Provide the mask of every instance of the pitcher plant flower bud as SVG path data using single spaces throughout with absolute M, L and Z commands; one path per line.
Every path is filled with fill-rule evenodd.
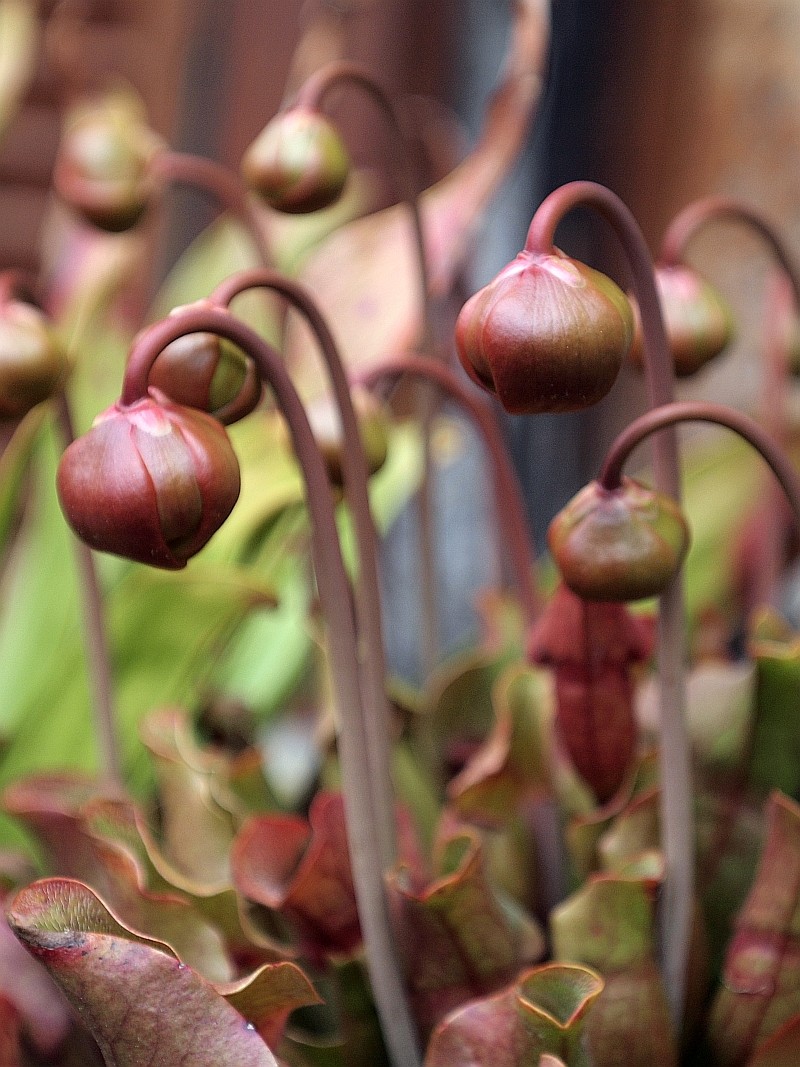
M 232 424 L 250 413 L 258 403 L 262 394 L 262 385 L 255 365 L 240 348 L 227 340 L 211 333 L 195 333 L 182 336 L 165 347 L 156 358 L 148 376 L 148 383 L 170 398 L 173 402 L 209 413 L 225 425 Z M 174 315 L 186 309 L 178 306 L 169 314 Z M 198 301 L 196 306 L 202 307 L 207 301 Z
M 548 531 L 549 546 L 565 583 L 573 592 L 587 600 L 608 601 L 633 601 L 660 595 L 678 571 L 688 549 L 690 538 L 688 526 L 677 504 L 669 498 L 629 478 L 623 478 L 620 488 L 608 489 L 595 480 L 578 493 L 554 519 Z
M 656 267 L 655 277 L 668 341 L 673 357 L 675 375 L 679 377 L 690 377 L 724 350 L 734 337 L 734 325 L 732 312 L 717 290 L 693 268 L 679 265 Z M 643 358 L 638 306 L 634 303 L 636 329 L 630 355 L 634 363 L 641 364 Z
M 97 417 L 90 431 L 67 447 L 58 468 L 57 487 L 62 509 L 73 530 L 91 547 L 165 569 L 179 569 L 204 546 L 228 516 L 238 498 L 240 483 L 238 462 L 224 427 L 210 415 L 172 403 L 155 389 L 150 394 L 127 407 L 117 403 Z
M 365 458 L 367 474 L 371 476 L 381 468 L 386 460 L 388 452 L 390 416 L 384 406 L 368 391 L 357 386 L 351 392 L 353 405 Z M 307 412 L 314 437 L 324 460 L 328 475 L 333 485 L 340 488 L 345 484 L 345 462 L 344 455 L 345 443 L 339 411 L 332 397 L 325 397 L 308 406 Z
M 24 301 L 11 298 L 0 302 L 0 419 L 19 419 L 39 403 L 53 395 L 64 381 L 67 371 L 67 358 L 45 314 L 35 306 Z
M 95 226 L 110 232 L 120 232 L 131 228 L 142 216 L 153 193 L 155 181 L 150 169 L 151 160 L 162 147 L 162 140 L 147 126 L 140 100 L 128 91 L 118 91 L 78 103 L 67 115 L 54 171 L 54 186 L 59 196 L 80 215 Z
M 247 185 L 270 206 L 285 213 L 304 214 L 330 206 L 339 198 L 346 182 L 350 166 L 348 154 L 338 131 L 324 115 L 310 108 L 296 107 L 283 112 L 270 121 L 245 153 L 241 164 L 242 174 Z
M 556 250 L 547 254 L 522 251 L 492 282 L 472 296 L 462 309 L 455 328 L 459 356 L 467 373 L 477 384 L 496 393 L 505 410 L 514 413 L 561 412 L 585 408 L 600 400 L 612 387 L 632 341 L 634 326 L 632 309 L 626 295 L 606 276 Z

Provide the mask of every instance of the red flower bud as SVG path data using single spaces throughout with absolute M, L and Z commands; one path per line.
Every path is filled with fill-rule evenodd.
M 631 479 L 625 478 L 620 488 L 611 491 L 594 481 L 577 494 L 551 523 L 548 533 L 550 549 L 566 585 L 583 599 L 605 601 L 630 601 L 660 595 L 677 572 L 688 549 L 690 537 L 686 521 L 675 501 Z
M 313 110 L 297 107 L 281 113 L 268 124 L 246 152 L 242 161 L 242 174 L 248 186 L 272 207 L 285 213 L 302 214 L 318 210 L 334 203 L 342 193 L 349 171 L 349 158 L 338 131 L 323 115 Z
M 150 172 L 151 160 L 161 146 L 161 140 L 147 127 L 139 100 L 131 94 L 117 92 L 101 98 L 81 102 L 68 114 L 54 170 L 54 186 L 60 197 L 85 219 L 102 229 L 112 232 L 126 231 L 140 219 L 152 194 L 154 182 Z
M 179 569 L 206 544 L 231 511 L 239 495 L 239 466 L 224 428 L 208 414 L 174 404 L 155 391 L 126 408 L 116 404 L 97 417 L 91 430 L 71 444 L 62 457 L 56 480 L 61 507 L 73 529 L 91 547 L 163 568 Z
M 633 337 L 633 314 L 627 297 L 608 277 L 557 251 L 546 255 L 521 252 L 492 282 L 473 296 L 462 309 L 456 325 L 456 340 L 462 365 L 476 383 L 497 394 L 506 411 L 516 413 L 560 412 L 585 408 L 601 399 L 611 389 Z
M 45 315 L 33 305 L 14 299 L 9 299 L 0 306 L 0 418 L 20 418 L 37 404 L 54 394 L 65 378 L 67 369 L 66 357 Z
M 166 346 L 157 357 L 148 376 L 148 384 L 156 388 L 176 403 L 207 412 L 226 425 L 233 423 L 244 417 L 254 409 L 261 397 L 262 385 L 256 366 L 237 345 L 212 333 L 193 333 L 179 338 Z M 186 310 L 178 307 L 171 314 Z M 207 302 L 199 301 L 199 306 Z
M 675 374 L 679 377 L 691 376 L 722 351 L 730 342 L 734 333 L 732 312 L 717 291 L 698 273 L 688 266 L 657 267 L 655 275 L 667 337 L 673 357 Z M 630 355 L 633 362 L 642 364 L 642 342 L 638 306 L 633 302 L 636 329 Z

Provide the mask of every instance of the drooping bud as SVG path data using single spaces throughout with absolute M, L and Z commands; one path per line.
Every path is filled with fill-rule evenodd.
M 67 116 L 54 171 L 54 186 L 59 196 L 80 215 L 99 228 L 112 232 L 128 230 L 140 219 L 152 195 L 154 184 L 150 163 L 163 144 L 160 139 L 147 125 L 139 99 L 130 92 L 118 91 L 78 103 Z
M 37 307 L 24 301 L 10 299 L 0 304 L 0 419 L 14 419 L 23 417 L 29 410 L 55 393 L 66 377 L 67 367 L 66 355 L 46 317 Z
M 249 187 L 272 207 L 285 213 L 306 214 L 334 204 L 342 192 L 349 172 L 349 157 L 338 131 L 321 113 L 310 109 L 298 107 L 280 113 L 263 130 L 245 153 L 241 164 L 242 174 Z
M 254 409 L 262 396 L 262 384 L 255 365 L 237 345 L 213 333 L 193 333 L 181 337 L 167 345 L 156 358 L 148 376 L 149 385 L 155 387 L 176 403 L 207 412 L 227 426 L 244 417 Z M 171 315 L 184 311 L 184 306 L 172 310 Z M 207 301 L 197 301 L 200 307 Z
M 632 601 L 659 595 L 676 574 L 688 549 L 690 535 L 686 521 L 677 505 L 669 498 L 629 478 L 624 478 L 619 489 L 608 490 L 598 482 L 592 482 L 577 494 L 555 518 L 548 531 L 549 546 L 566 585 L 575 593 L 588 600 L 611 601 Z
M 333 485 L 343 487 L 345 480 L 345 466 L 344 453 L 346 446 L 343 435 L 341 417 L 333 397 L 327 396 L 308 406 L 307 412 L 314 437 L 324 459 L 328 475 Z M 372 394 L 361 388 L 352 389 L 352 402 L 358 425 L 361 444 L 364 451 L 368 476 L 376 473 L 383 465 L 388 454 L 389 416 L 386 410 Z
M 534 254 L 523 250 L 499 275 L 465 304 L 457 321 L 456 338 L 460 359 L 467 373 L 478 384 L 496 394 L 506 410 L 513 413 L 559 412 L 583 409 L 600 400 L 612 387 L 631 343 L 634 327 L 632 310 L 625 294 L 606 276 L 556 250 L 551 254 Z
M 681 265 L 656 267 L 655 275 L 666 333 L 673 357 L 675 374 L 679 377 L 690 377 L 720 353 L 732 340 L 734 333 L 733 313 L 713 286 L 694 269 Z M 637 326 L 629 358 L 640 366 L 643 359 L 641 327 L 637 305 L 632 302 Z
M 207 542 L 228 516 L 238 498 L 240 482 L 238 463 L 224 428 L 208 414 L 173 404 L 154 389 L 149 396 L 126 407 L 116 404 L 98 416 L 91 430 L 71 444 L 62 456 L 56 480 L 61 507 L 73 529 L 90 547 L 167 569 L 181 569 Z

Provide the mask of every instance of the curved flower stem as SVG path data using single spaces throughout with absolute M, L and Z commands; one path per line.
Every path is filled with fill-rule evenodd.
M 268 267 L 273 261 L 257 217 L 248 198 L 246 190 L 236 175 L 217 162 L 200 156 L 169 150 L 157 153 L 151 164 L 151 172 L 157 178 L 173 183 L 187 185 L 207 193 L 216 200 L 219 206 L 228 212 L 239 221 L 250 237 L 262 264 Z
M 286 418 L 305 481 L 312 528 L 312 545 L 319 596 L 327 626 L 332 675 L 339 719 L 338 743 L 352 868 L 367 961 L 375 1000 L 394 1067 L 420 1067 L 416 1033 L 406 999 L 396 947 L 393 939 L 380 860 L 373 794 L 368 785 L 369 775 L 356 634 L 351 605 L 351 592 L 341 553 L 330 484 L 303 406 L 278 353 L 247 325 L 226 310 L 209 306 L 188 308 L 149 328 L 136 340 L 129 356 L 120 404 L 129 405 L 146 394 L 148 373 L 161 349 L 179 337 L 194 332 L 213 332 L 239 346 L 254 360 L 265 383 L 271 387 Z
M 341 419 L 344 442 L 343 462 L 347 497 L 352 511 L 359 549 L 359 567 L 356 599 L 364 692 L 365 730 L 369 763 L 368 781 L 375 793 L 374 802 L 380 840 L 380 855 L 383 868 L 388 869 L 396 861 L 396 836 L 393 803 L 390 730 L 391 712 L 386 693 L 386 667 L 377 558 L 377 537 L 370 508 L 367 465 L 345 370 L 334 339 L 324 318 L 308 291 L 297 283 L 271 270 L 256 269 L 240 273 L 225 281 L 211 294 L 211 301 L 227 307 L 236 295 L 253 288 L 265 288 L 278 293 L 304 316 L 315 334 L 331 380 Z
M 110 785 L 121 787 L 123 782 L 115 715 L 112 673 L 101 590 L 94 558 L 90 549 L 76 537 L 75 542 L 76 559 L 80 581 L 80 590 L 83 600 L 83 626 L 87 660 L 87 672 L 92 698 L 95 731 L 99 759 L 103 774 Z M 12 299 L 19 299 L 40 306 L 37 283 L 34 277 L 22 271 L 9 270 L 0 273 L 0 305 Z M 75 438 L 73 422 L 66 392 L 63 390 L 57 398 L 57 417 L 66 448 Z
M 375 81 L 367 70 L 351 62 L 339 61 L 327 65 L 310 77 L 299 91 L 294 105 L 320 111 L 328 94 L 341 84 L 351 84 L 369 96 L 379 108 L 391 131 L 396 158 L 395 180 L 399 195 L 408 208 L 412 219 L 422 317 L 422 334 L 419 347 L 423 351 L 433 351 L 436 340 L 436 333 L 423 226 L 414 167 L 398 113 L 390 97 Z M 435 408 L 433 395 L 425 390 L 417 398 L 418 412 L 423 428 L 424 456 L 424 475 L 419 494 L 420 522 L 420 559 L 422 574 L 421 590 L 422 610 L 421 643 L 424 674 L 430 674 L 438 658 L 439 630 L 436 592 L 436 582 L 431 435 Z
M 764 422 L 778 438 L 784 439 L 786 432 L 786 390 L 787 360 L 786 343 L 779 333 L 793 302 L 795 313 L 800 309 L 800 269 L 776 228 L 750 205 L 732 197 L 714 196 L 701 199 L 689 205 L 674 217 L 663 238 L 660 262 L 665 268 L 684 264 L 687 245 L 701 228 L 718 221 L 726 221 L 744 226 L 760 238 L 770 252 L 780 270 L 780 277 L 768 288 L 764 350 L 764 374 L 761 392 L 761 403 Z M 750 593 L 756 603 L 768 600 L 778 578 L 783 551 L 783 522 L 777 517 L 781 511 L 770 508 L 770 519 L 764 525 L 763 535 L 754 567 L 755 580 Z
M 433 382 L 465 411 L 480 434 L 489 455 L 496 497 L 496 515 L 514 573 L 527 627 L 533 623 L 540 613 L 540 607 L 535 578 L 536 566 L 518 483 L 496 423 L 488 407 L 469 390 L 445 364 L 412 356 L 401 356 L 388 363 L 368 370 L 361 379 L 368 388 L 373 389 L 381 382 L 401 375 L 421 378 Z
M 92 550 L 77 536 L 74 540 L 83 604 L 84 630 L 89 682 L 92 693 L 95 729 L 101 766 L 109 784 L 121 787 L 123 782 L 113 695 L 113 681 L 103 602 L 96 564 Z M 65 449 L 75 440 L 74 424 L 66 392 L 62 391 L 57 400 L 57 414 Z
M 800 478 L 794 466 L 773 436 L 747 415 L 724 406 L 698 401 L 670 403 L 650 411 L 636 419 L 621 432 L 609 448 L 599 478 L 601 485 L 608 490 L 620 488 L 623 465 L 635 447 L 651 434 L 682 422 L 701 421 L 727 427 L 748 442 L 763 458 L 774 473 L 788 500 L 800 530 Z
M 685 997 L 687 965 L 693 918 L 694 853 L 690 748 L 685 718 L 685 614 L 682 577 L 678 574 L 660 598 L 658 646 L 660 689 L 662 803 L 661 815 L 666 861 L 666 871 L 661 918 L 661 958 L 665 986 L 676 1028 L 680 1029 Z M 651 256 L 641 232 L 631 212 L 614 193 L 595 183 L 575 182 L 561 187 L 543 201 L 530 224 L 525 247 L 529 252 L 551 253 L 557 225 L 566 213 L 577 206 L 592 207 L 608 221 L 619 238 L 631 268 L 634 290 L 640 308 L 649 399 L 652 408 L 672 402 L 674 385 L 672 361 L 660 309 Z M 680 480 L 675 433 L 659 435 L 654 444 L 654 469 L 657 488 L 676 499 L 680 498 Z

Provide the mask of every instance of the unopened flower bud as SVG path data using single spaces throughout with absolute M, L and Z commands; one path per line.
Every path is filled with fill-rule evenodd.
M 555 250 L 552 254 L 521 253 L 497 277 L 468 301 L 462 309 L 456 325 L 456 340 L 462 365 L 476 383 L 496 393 L 505 410 L 515 413 L 561 412 L 586 408 L 601 399 L 612 387 L 633 337 L 633 314 L 627 297 L 608 277 Z
M 281 113 L 270 122 L 247 150 L 242 161 L 242 174 L 249 187 L 272 207 L 285 213 L 304 214 L 330 206 L 338 199 L 344 187 L 349 171 L 349 157 L 338 131 L 323 115 L 313 110 L 297 107 Z
M 154 184 L 150 164 L 163 143 L 147 125 L 138 99 L 130 93 L 115 92 L 101 98 L 80 102 L 67 116 L 54 171 L 54 186 L 60 197 L 79 214 L 97 227 L 112 232 L 128 230 L 140 219 L 152 195 Z
M 690 377 L 720 353 L 732 340 L 734 333 L 732 312 L 715 288 L 694 269 L 681 265 L 656 267 L 655 275 L 665 328 L 674 363 L 675 374 L 679 377 Z M 633 301 L 636 328 L 630 356 L 634 363 L 641 365 L 643 358 L 643 346 L 638 305 Z
M 688 549 L 690 537 L 687 523 L 676 503 L 669 498 L 631 479 L 625 478 L 618 489 L 610 490 L 593 481 L 577 494 L 553 520 L 548 531 L 549 546 L 564 581 L 573 592 L 587 600 L 612 601 L 633 601 L 661 594 L 678 571 Z
M 262 394 L 262 384 L 255 365 L 237 345 L 212 333 L 192 333 L 179 338 L 167 345 L 156 358 L 148 376 L 149 385 L 155 387 L 176 403 L 207 412 L 224 424 L 228 425 L 246 416 L 255 408 Z M 171 314 L 176 314 L 186 308 L 175 308 Z
M 163 568 L 179 569 L 207 543 L 229 514 L 238 498 L 240 482 L 238 462 L 223 426 L 208 414 L 171 403 L 154 389 L 149 396 L 128 406 L 114 405 L 97 417 L 91 430 L 69 446 L 62 457 L 56 480 L 61 507 L 73 529 L 91 547 Z
M 54 394 L 66 377 L 67 365 L 66 355 L 45 315 L 34 305 L 15 299 L 10 299 L 0 304 L 0 418 L 20 418 L 37 404 Z

